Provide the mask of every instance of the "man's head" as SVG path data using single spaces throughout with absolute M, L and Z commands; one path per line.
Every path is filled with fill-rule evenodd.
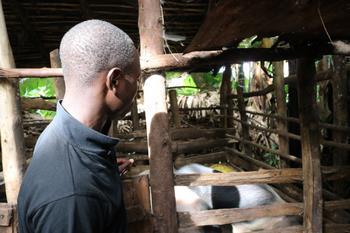
M 140 74 L 140 67 L 138 53 L 132 41 L 128 35 L 115 26 L 107 22 L 99 20 L 89 20 L 78 24 L 69 30 L 62 39 L 60 46 L 60 54 L 67 93 L 83 93 L 87 91 L 102 94 L 103 100 L 101 104 L 104 104 L 106 113 L 112 116 L 114 114 L 124 114 L 129 108 L 137 89 L 137 80 Z

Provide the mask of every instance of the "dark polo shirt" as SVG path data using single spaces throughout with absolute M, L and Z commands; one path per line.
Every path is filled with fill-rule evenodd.
M 53 120 L 40 136 L 34 150 L 34 154 L 23 181 L 18 199 L 19 233 L 126 233 L 126 217 L 122 197 L 121 181 L 115 159 L 115 153 L 113 149 L 119 140 L 107 136 L 83 125 L 64 110 L 58 102 L 57 113 Z

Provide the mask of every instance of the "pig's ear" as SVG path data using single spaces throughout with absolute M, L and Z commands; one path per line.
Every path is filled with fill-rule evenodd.
M 116 90 L 120 79 L 121 79 L 123 75 L 121 70 L 119 68 L 115 67 L 110 70 L 109 71 L 106 77 L 106 85 L 109 90 Z

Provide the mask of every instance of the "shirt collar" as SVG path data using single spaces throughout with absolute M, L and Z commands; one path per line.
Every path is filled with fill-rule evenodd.
M 60 100 L 57 104 L 57 109 L 55 118 L 53 122 L 57 131 L 62 135 L 67 142 L 78 147 L 83 150 L 90 151 L 104 156 L 112 154 L 115 155 L 114 148 L 119 140 L 116 138 L 110 137 L 84 125 L 67 112 L 63 107 Z

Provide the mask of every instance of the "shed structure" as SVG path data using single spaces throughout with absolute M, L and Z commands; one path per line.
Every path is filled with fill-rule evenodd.
M 330 1 L 297 0 L 247 1 L 225 0 L 190 0 L 173 1 L 146 0 L 118 1 L 104 0 L 56 1 L 2 0 L 0 11 L 1 48 L 0 65 L 0 85 L 1 95 L 0 108 L 1 142 L 4 179 L 8 203 L 1 206 L 0 232 L 16 232 L 15 212 L 16 196 L 25 167 L 24 144 L 20 110 L 21 106 L 27 108 L 33 100 L 19 100 L 18 95 L 18 79 L 26 77 L 49 77 L 62 78 L 62 70 L 58 67 L 57 56 L 48 52 L 58 48 L 60 39 L 69 28 L 83 20 L 94 18 L 106 20 L 126 31 L 139 46 L 143 73 L 146 110 L 148 153 L 150 164 L 150 180 L 146 177 L 139 177 L 132 181 L 126 181 L 127 203 L 135 204 L 136 208 L 128 210 L 132 220 L 140 223 L 134 232 L 160 232 L 164 233 L 187 232 L 191 227 L 245 221 L 264 216 L 303 215 L 303 226 L 279 229 L 274 232 L 304 232 L 309 233 L 332 232 L 347 232 L 350 228 L 349 224 L 324 223 L 323 209 L 349 209 L 349 199 L 323 202 L 322 175 L 333 169 L 333 173 L 340 174 L 346 172 L 346 167 L 321 168 L 320 157 L 320 144 L 330 144 L 342 150 L 349 150 L 349 144 L 340 137 L 338 142 L 324 142 L 320 137 L 319 118 L 317 114 L 315 84 L 319 80 L 329 79 L 329 71 L 316 72 L 314 60 L 326 54 L 346 54 L 348 50 L 334 50 L 335 41 L 349 39 L 350 4 L 345 0 Z M 237 89 L 237 96 L 230 93 L 223 99 L 237 98 L 243 137 L 235 139 L 242 143 L 244 149 L 240 152 L 233 148 L 224 148 L 228 152 L 240 159 L 244 158 L 253 166 L 269 169 L 255 172 L 194 176 L 186 175 L 174 177 L 172 152 L 182 148 L 172 141 L 176 130 L 169 132 L 168 115 L 166 106 L 164 78 L 160 73 L 167 70 L 207 70 L 213 67 L 249 61 L 279 61 L 297 58 L 297 71 L 295 75 L 283 80 L 264 92 L 246 93 Z M 302 164 L 302 169 L 292 168 L 271 169 L 249 157 L 249 129 L 244 118 L 246 114 L 244 98 L 273 90 L 279 91 L 287 81 L 297 83 L 299 102 L 299 119 L 288 118 L 280 111 L 275 117 L 281 120 L 278 131 L 282 138 L 300 139 L 302 149 L 302 158 L 297 158 L 282 150 L 277 153 L 284 159 Z M 206 211 L 195 213 L 176 213 L 173 185 L 232 185 L 246 183 L 293 183 L 297 181 L 303 183 L 303 199 L 297 203 L 288 203 L 241 210 L 233 209 Z M 243 40 L 254 36 L 259 40 L 268 37 L 276 37 L 270 45 L 247 49 L 236 47 Z M 290 120 L 298 121 L 301 127 L 300 136 L 286 132 L 283 123 Z M 349 131 L 344 123 L 327 127 Z M 19 69 L 13 66 L 11 49 L 4 52 L 10 42 L 15 62 Z M 37 103 L 46 104 L 47 108 L 55 107 L 40 98 Z M 230 131 L 227 120 L 223 125 L 225 133 Z M 151 200 L 149 196 L 149 184 L 151 188 Z M 40 68 L 49 66 L 50 60 L 52 68 Z M 282 72 L 277 69 L 276 77 Z M 8 32 L 9 40 L 4 36 Z

